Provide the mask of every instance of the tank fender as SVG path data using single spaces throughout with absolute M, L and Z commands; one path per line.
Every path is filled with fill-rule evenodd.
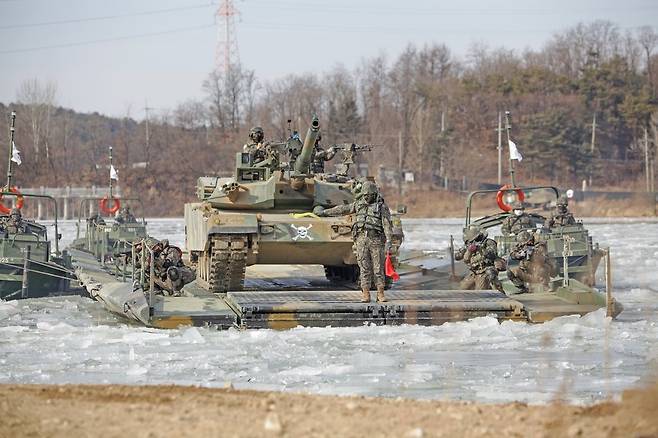
M 208 222 L 207 235 L 219 234 L 258 234 L 258 220 L 256 215 L 252 214 L 214 214 L 209 217 Z

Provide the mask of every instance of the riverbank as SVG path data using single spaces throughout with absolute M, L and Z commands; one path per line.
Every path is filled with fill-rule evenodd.
M 0 436 L 22 437 L 33 436 L 64 437 L 93 436 L 114 437 L 249 436 L 299 436 L 340 437 L 361 436 L 438 437 L 461 436 L 469 437 L 492 436 L 606 436 L 658 436 L 658 384 L 649 389 L 624 391 L 620 402 L 605 402 L 590 406 L 576 406 L 557 403 L 546 405 L 529 405 L 521 403 L 491 404 L 354 397 L 343 397 L 174 386 L 0 385 Z

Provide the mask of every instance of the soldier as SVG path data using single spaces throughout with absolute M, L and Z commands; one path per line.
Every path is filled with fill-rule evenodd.
M 513 215 L 504 219 L 501 226 L 501 233 L 505 236 L 519 234 L 521 231 L 535 228 L 530 215 L 525 212 L 525 208 L 522 202 L 518 201 L 512 204 L 512 209 Z
M 132 213 L 131 214 L 130 207 L 126 206 L 120 209 L 115 218 L 115 221 L 120 224 L 127 223 L 133 223 L 137 222 L 137 221 L 135 217 Z
M 331 147 L 326 150 L 320 146 L 321 134 L 318 134 L 317 140 L 316 140 L 313 152 L 311 164 L 311 173 L 325 173 L 325 161 L 329 161 L 333 159 L 337 152 L 337 148 Z
M 92 214 L 87 220 L 87 222 L 91 225 L 95 225 L 102 226 L 106 225 L 105 221 L 99 213 L 95 213 L 97 214 Z
M 250 141 L 243 146 L 243 151 L 246 152 L 253 153 L 257 149 L 259 145 L 263 143 L 264 137 L 264 132 L 262 128 L 257 126 L 251 128 L 249 135 Z
M 507 271 L 508 277 L 519 290 L 519 293 L 525 293 L 529 292 L 527 285 L 541 283 L 548 289 L 551 275 L 555 274 L 555 267 L 552 259 L 548 256 L 548 252 L 546 242 L 542 241 L 536 241 L 534 234 L 527 231 L 521 231 L 517 237 L 517 243 L 510 253 L 510 258 L 519 261 L 519 265 L 514 267 L 509 267 Z
M 360 190 L 361 194 L 353 203 L 334 207 L 326 210 L 316 209 L 316 215 L 321 216 L 336 216 L 350 214 L 356 214 L 352 230 L 354 242 L 354 248 L 360 272 L 360 282 L 362 294 L 361 302 L 370 302 L 370 288 L 373 278 L 377 289 L 377 302 L 386 302 L 384 293 L 385 285 L 385 274 L 384 270 L 385 254 L 391 250 L 392 227 L 389 209 L 382 199 L 374 182 L 366 181 L 361 184 Z
M 498 278 L 498 270 L 504 270 L 504 260 L 497 257 L 497 245 L 494 240 L 487 238 L 487 232 L 476 225 L 472 225 L 464 231 L 464 246 L 459 249 L 455 255 L 455 260 L 463 260 L 468 267 L 470 271 L 460 283 L 460 288 L 465 290 L 480 289 L 492 289 L 492 287 L 504 293 L 502 284 Z
M 568 198 L 565 196 L 559 196 L 556 206 L 556 211 L 552 213 L 550 218 L 547 219 L 544 225 L 546 228 L 550 229 L 556 226 L 567 226 L 576 224 L 573 214 L 568 211 Z
M 20 210 L 17 208 L 12 208 L 7 219 L 5 221 L 5 228 L 6 232 L 11 233 L 19 233 L 25 231 L 25 227 Z

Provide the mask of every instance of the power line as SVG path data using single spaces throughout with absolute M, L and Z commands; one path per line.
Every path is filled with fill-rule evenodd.
M 193 31 L 215 27 L 214 23 L 205 25 L 181 28 L 164 31 L 131 35 L 116 37 L 93 40 L 79 42 L 41 46 L 17 49 L 0 50 L 0 54 L 7 54 L 28 52 L 53 49 L 89 45 L 93 44 L 134 39 L 171 34 Z
M 140 16 L 144 16 L 188 10 L 206 8 L 214 5 L 211 2 L 206 4 L 195 5 L 189 6 L 154 10 L 125 14 L 91 17 L 53 21 L 19 24 L 0 26 L 0 30 L 5 30 L 23 28 L 47 26 L 56 25 L 96 21 L 116 19 Z

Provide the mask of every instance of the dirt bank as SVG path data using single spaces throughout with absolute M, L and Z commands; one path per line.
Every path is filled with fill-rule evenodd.
M 123 437 L 238 436 L 397 436 L 401 437 L 454 436 L 563 436 L 567 437 L 634 436 L 658 436 L 658 385 L 649 390 L 636 390 L 625 392 L 621 403 L 608 402 L 586 407 L 555 404 L 547 406 L 530 406 L 519 403 L 492 405 L 471 403 L 401 400 L 354 397 L 337 397 L 170 386 L 86 386 L 0 385 L 0 437 L 38 436 L 71 438 L 81 436 Z

